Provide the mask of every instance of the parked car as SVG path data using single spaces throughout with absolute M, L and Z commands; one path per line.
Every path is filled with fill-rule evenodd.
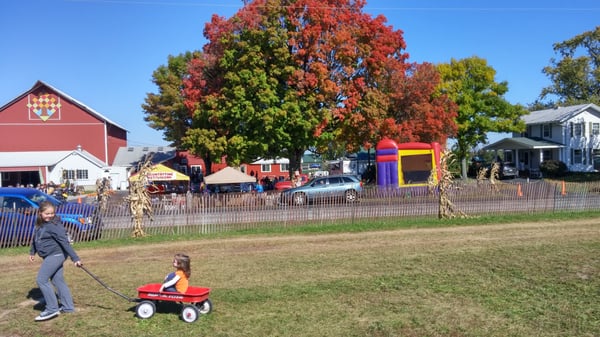
M 342 198 L 347 202 L 353 202 L 357 200 L 363 189 L 361 181 L 356 176 L 348 175 L 334 175 L 323 177 L 317 177 L 311 180 L 303 186 L 283 190 L 280 195 L 279 204 L 305 205 L 303 204 L 313 203 L 334 198 Z
M 467 176 L 472 177 L 477 177 L 477 175 L 481 169 L 485 168 L 486 169 L 490 169 L 486 165 L 485 161 L 482 157 L 476 156 L 477 157 L 473 157 L 467 171 Z
M 35 188 L 21 188 L 5 187 L 0 189 L 0 242 L 4 244 L 28 244 L 32 236 L 40 203 L 48 201 L 55 205 L 57 214 L 64 225 L 71 241 L 94 240 L 100 238 L 102 230 L 102 222 L 95 205 L 83 203 L 68 202 L 62 201 Z
M 274 189 L 277 190 L 283 190 L 288 189 L 294 187 L 292 181 L 288 179 L 289 180 L 284 180 L 276 182 L 274 185 Z M 309 180 L 308 175 L 304 174 L 300 174 L 301 179 L 301 183 L 302 185 L 306 184 Z
M 513 179 L 518 177 L 518 170 L 512 163 L 508 162 L 500 162 L 500 167 L 498 171 L 498 179 Z M 491 171 L 491 166 L 495 163 L 493 163 L 489 165 L 487 174 L 488 178 Z

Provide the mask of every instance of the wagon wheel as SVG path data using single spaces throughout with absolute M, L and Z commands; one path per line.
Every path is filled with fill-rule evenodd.
M 292 198 L 294 204 L 300 206 L 306 204 L 307 200 L 307 198 L 305 194 L 303 193 L 294 193 L 293 197 Z
M 356 201 L 357 197 L 357 194 L 355 190 L 347 190 L 345 193 L 346 202 L 352 202 Z
M 141 301 L 136 307 L 136 314 L 139 318 L 144 319 L 145 319 L 149 318 L 153 316 L 156 310 L 156 307 L 153 301 Z
M 187 304 L 188 305 L 184 305 L 181 313 L 181 317 L 185 322 L 190 323 L 194 322 L 198 319 L 199 315 L 199 311 L 197 307 L 196 306 Z
M 212 303 L 209 298 L 204 301 L 199 303 L 196 303 L 197 308 L 198 306 L 199 312 L 200 314 L 205 315 L 211 313 L 213 308 Z

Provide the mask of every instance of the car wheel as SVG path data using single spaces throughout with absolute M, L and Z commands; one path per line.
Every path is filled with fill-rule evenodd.
M 355 190 L 348 190 L 345 192 L 345 196 L 346 202 L 352 202 L 356 201 L 357 197 L 357 194 Z
M 307 198 L 305 194 L 303 193 L 296 193 L 293 195 L 293 199 L 292 199 L 294 204 L 299 206 L 304 205 L 306 204 Z

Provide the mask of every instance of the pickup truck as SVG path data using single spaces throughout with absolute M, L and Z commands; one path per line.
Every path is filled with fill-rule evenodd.
M 61 201 L 37 189 L 33 188 L 1 187 L 0 192 L 0 246 L 11 246 L 29 244 L 33 235 L 39 204 L 44 201 L 49 201 L 56 206 L 56 212 L 68 233 L 70 241 L 79 241 L 94 240 L 100 238 L 102 231 L 102 222 L 95 205 L 83 203 L 67 202 Z

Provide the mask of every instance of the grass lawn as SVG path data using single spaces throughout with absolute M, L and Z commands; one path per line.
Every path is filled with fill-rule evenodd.
M 200 237 L 174 238 L 156 237 L 108 242 L 80 243 L 75 246 L 87 268 L 114 289 L 136 298 L 138 285 L 159 282 L 171 270 L 172 255 L 182 251 L 192 257 L 192 285 L 210 287 L 214 311 L 189 325 L 179 318 L 180 306 L 162 302 L 153 318 L 143 320 L 135 317 L 135 304 L 113 294 L 71 263 L 65 264 L 66 277 L 74 296 L 78 312 L 39 323 L 32 321 L 41 308 L 35 299 L 37 295 L 35 278 L 40 262 L 28 263 L 26 248 L 0 250 L 0 288 L 0 336 L 320 336 L 590 336 L 600 336 L 600 214 L 555 214 L 507 218 L 455 220 L 445 222 L 385 221 L 343 226 L 311 226 Z

